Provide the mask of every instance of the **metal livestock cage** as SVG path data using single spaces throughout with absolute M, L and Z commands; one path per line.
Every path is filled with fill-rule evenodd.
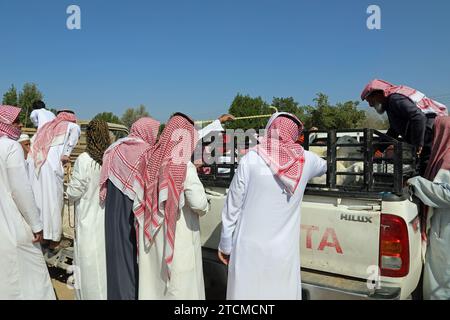
M 391 193 L 399 196 L 403 194 L 406 181 L 417 174 L 416 152 L 415 147 L 399 140 L 392 138 L 377 130 L 371 129 L 351 129 L 347 130 L 336 130 L 305 132 L 303 145 L 305 149 L 315 153 L 327 161 L 327 176 L 312 179 L 307 186 L 307 194 L 322 194 L 326 193 L 351 196 L 378 197 L 386 193 Z M 208 163 L 199 169 L 199 177 L 206 187 L 228 187 L 234 175 L 239 162 L 239 158 L 250 148 L 257 145 L 257 137 L 249 136 L 243 141 L 233 134 L 227 132 L 228 141 L 224 141 L 221 135 L 213 134 L 203 139 L 202 148 L 202 160 L 209 159 Z M 228 155 L 224 157 L 224 150 L 228 150 Z M 381 151 L 376 155 L 377 150 Z

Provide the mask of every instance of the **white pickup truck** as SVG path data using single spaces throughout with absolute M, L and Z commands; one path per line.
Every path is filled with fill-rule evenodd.
M 328 139 L 320 144 L 307 144 L 305 148 L 314 149 L 325 148 L 323 155 L 328 161 L 328 172 L 323 184 L 310 184 L 306 190 L 302 205 L 300 249 L 301 259 L 301 274 L 304 299 L 409 299 L 419 284 L 422 268 L 422 251 L 419 212 L 418 207 L 410 198 L 404 186 L 406 179 L 415 174 L 415 157 L 409 156 L 415 153 L 413 147 L 392 139 L 377 131 L 369 129 L 360 130 L 332 131 L 326 133 Z M 220 238 L 221 226 L 221 214 L 225 199 L 236 165 L 212 165 L 209 174 L 199 174 L 211 203 L 211 211 L 200 219 L 203 250 L 203 261 L 207 299 L 224 299 L 226 291 L 227 268 L 217 260 L 217 249 Z M 341 161 L 352 164 L 360 163 L 361 171 L 351 172 L 339 170 Z M 390 156 L 375 158 L 373 153 L 382 146 L 393 145 Z M 347 137 L 358 131 L 360 137 L 352 143 L 340 144 L 338 137 Z M 361 156 L 355 159 L 354 152 L 346 157 L 342 155 L 342 148 L 354 148 Z M 346 185 L 338 185 L 340 175 L 354 177 L 353 182 Z M 230 169 L 226 174 L 219 174 L 218 167 L 226 167 Z

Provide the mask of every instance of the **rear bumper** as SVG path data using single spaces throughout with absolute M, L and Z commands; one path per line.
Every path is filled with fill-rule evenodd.
M 306 300 L 399 300 L 401 295 L 401 288 L 395 287 L 382 287 L 379 289 L 370 290 L 367 285 L 367 281 L 361 280 L 349 279 L 331 275 L 319 274 L 312 272 L 302 271 L 302 285 L 303 299 Z
M 311 270 L 301 270 L 303 299 L 308 300 L 400 300 L 401 288 L 395 287 L 383 287 L 378 290 L 369 290 L 365 280 L 343 278 L 337 275 L 326 274 Z M 222 300 L 226 299 L 227 276 L 227 267 L 218 260 L 216 250 L 205 248 L 202 248 L 203 262 L 203 267 L 206 296 L 206 300 Z

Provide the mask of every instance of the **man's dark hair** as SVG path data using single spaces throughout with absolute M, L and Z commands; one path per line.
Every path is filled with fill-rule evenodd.
M 184 118 L 189 121 L 192 125 L 195 125 L 193 120 L 188 116 L 186 114 L 179 112 L 174 113 L 171 117 L 171 118 L 175 116 L 180 116 Z
M 73 114 L 75 114 L 75 112 L 71 110 L 61 110 L 57 112 L 57 115 L 63 112 Z
M 282 114 L 278 117 L 284 117 L 289 119 L 294 122 L 297 126 L 302 127 L 303 127 L 302 123 L 297 119 L 289 114 Z
M 368 97 L 369 97 L 379 94 L 383 94 L 384 96 L 384 91 L 382 90 L 374 90 L 370 92 L 367 96 Z
M 32 110 L 42 109 L 46 108 L 46 106 L 44 102 L 40 100 L 36 100 L 38 101 L 33 102 L 32 108 L 34 109 Z

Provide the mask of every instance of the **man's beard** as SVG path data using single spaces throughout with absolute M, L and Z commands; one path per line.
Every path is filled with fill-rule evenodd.
M 373 106 L 377 113 L 381 115 L 385 113 L 386 110 L 385 109 L 381 103 L 378 103 Z

